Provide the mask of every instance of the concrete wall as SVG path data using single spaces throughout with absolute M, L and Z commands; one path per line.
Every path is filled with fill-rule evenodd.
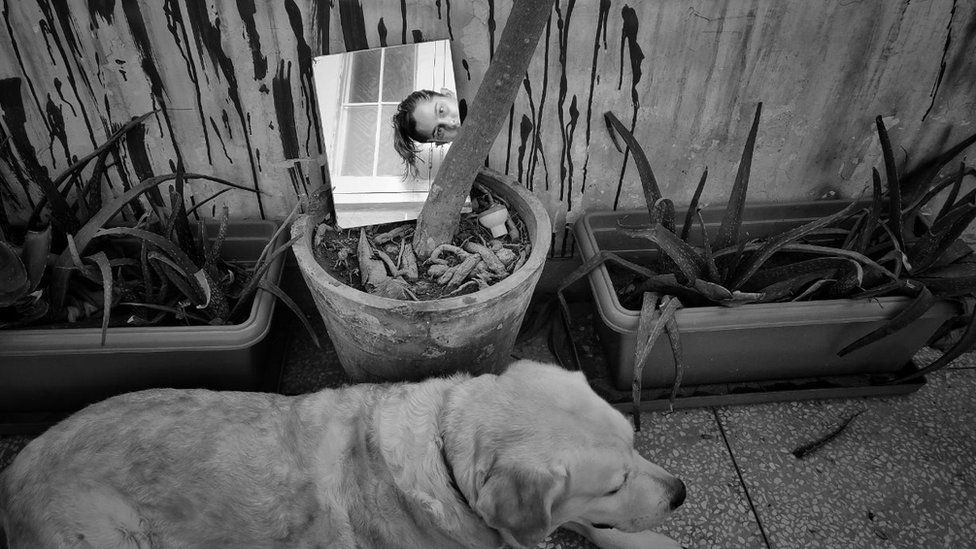
M 555 223 L 556 253 L 562 253 L 564 227 L 585 211 L 644 206 L 635 169 L 610 143 L 601 115 L 609 109 L 634 131 L 645 147 L 665 196 L 687 203 L 704 167 L 710 169 L 704 202 L 725 202 L 756 102 L 764 102 L 749 200 L 762 201 L 854 195 L 870 181 L 870 166 L 881 164 L 873 117 L 882 114 L 906 166 L 976 130 L 976 6 L 959 0 L 782 2 L 774 0 L 663 1 L 558 1 L 508 122 L 495 142 L 489 165 L 517 176 L 545 202 Z M 0 142 L 10 136 L 9 146 L 0 151 L 0 198 L 9 217 L 22 218 L 40 194 L 29 179 L 56 176 L 73 158 L 83 156 L 123 121 L 156 108 L 161 111 L 129 139 L 108 194 L 152 173 L 170 172 L 169 164 L 181 156 L 188 170 L 218 175 L 260 190 L 258 195 L 235 191 L 220 196 L 235 217 L 282 218 L 301 193 L 320 184 L 326 168 L 312 83 L 311 60 L 315 55 L 444 38 L 452 39 L 459 96 L 465 104 L 473 98 L 499 40 L 512 2 L 504 0 L 407 0 L 382 2 L 349 0 L 0 0 Z M 218 188 L 194 183 L 194 200 L 210 196 Z

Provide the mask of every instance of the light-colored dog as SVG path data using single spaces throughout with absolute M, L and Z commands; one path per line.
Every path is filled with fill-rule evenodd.
M 506 543 L 520 548 L 535 545 L 564 523 L 605 547 L 678 548 L 671 539 L 645 531 L 662 521 L 686 497 L 684 483 L 634 452 L 630 423 L 590 389 L 582 374 L 522 360 L 500 375 L 456 376 L 410 384 L 366 384 L 294 397 L 266 394 L 193 390 L 151 390 L 115 397 L 82 410 L 28 444 L 0 479 L 0 518 L 11 548 L 393 548 L 496 548 Z

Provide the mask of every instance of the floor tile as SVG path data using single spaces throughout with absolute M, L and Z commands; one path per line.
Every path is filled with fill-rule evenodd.
M 724 408 L 718 412 L 748 489 L 772 547 L 862 548 L 885 547 L 925 548 L 972 547 L 976 532 L 976 425 L 976 371 L 969 369 L 948 369 L 930 376 L 925 387 L 907 397 L 800 402 Z M 791 451 L 830 432 L 846 417 L 861 412 L 839 436 L 801 461 Z

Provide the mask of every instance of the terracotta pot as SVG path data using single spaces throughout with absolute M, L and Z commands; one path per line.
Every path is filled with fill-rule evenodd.
M 499 372 L 511 359 L 511 351 L 534 289 L 540 277 L 549 248 L 551 229 L 549 217 L 539 200 L 510 177 L 490 170 L 482 170 L 476 180 L 508 202 L 525 223 L 533 249 L 524 265 L 506 278 L 487 288 L 467 295 L 427 301 L 403 301 L 372 295 L 353 288 L 330 275 L 314 258 L 312 244 L 316 227 L 308 216 L 300 217 L 291 228 L 293 236 L 304 236 L 292 246 L 300 269 L 321 314 L 342 365 L 350 377 L 356 380 L 413 380 L 461 371 L 474 373 Z

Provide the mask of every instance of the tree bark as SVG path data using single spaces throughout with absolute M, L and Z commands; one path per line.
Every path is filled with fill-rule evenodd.
M 415 254 L 425 260 L 438 245 L 450 242 L 458 230 L 461 208 L 483 163 L 511 108 L 545 25 L 549 18 L 554 0 L 515 0 L 495 54 L 472 103 L 457 139 L 453 143 L 438 171 L 419 217 L 413 241 Z

